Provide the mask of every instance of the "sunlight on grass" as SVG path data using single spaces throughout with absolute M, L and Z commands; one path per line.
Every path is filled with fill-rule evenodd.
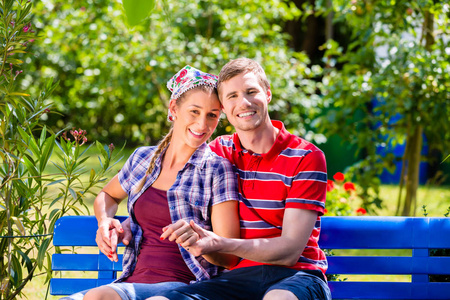
M 417 197 L 416 216 L 420 217 L 425 215 L 422 206 L 425 205 L 429 217 L 443 217 L 450 205 L 450 186 L 420 186 L 417 192 Z M 394 216 L 397 203 L 398 193 L 399 189 L 398 186 L 392 185 L 383 185 L 380 189 L 380 195 L 383 200 L 383 209 L 379 210 L 378 214 L 382 216 Z

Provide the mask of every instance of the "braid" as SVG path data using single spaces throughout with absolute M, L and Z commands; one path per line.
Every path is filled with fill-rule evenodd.
M 169 132 L 161 141 L 158 145 L 156 150 L 153 155 L 148 168 L 145 174 L 145 175 L 137 185 L 134 190 L 135 193 L 138 193 L 143 187 L 146 181 L 147 177 L 153 170 L 155 166 L 155 163 L 157 159 L 160 155 L 161 153 L 167 146 L 169 144 L 173 134 L 173 126 L 172 126 Z

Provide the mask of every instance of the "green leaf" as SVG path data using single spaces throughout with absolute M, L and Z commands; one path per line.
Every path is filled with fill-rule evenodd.
M 22 223 L 17 217 L 13 216 L 12 215 L 11 219 L 15 224 L 19 230 L 22 235 L 25 235 L 25 229 Z
M 55 136 L 53 135 L 51 135 L 44 143 L 42 151 L 42 155 L 40 159 L 40 169 L 41 173 L 43 173 L 47 165 L 53 151 L 54 144 L 55 140 Z
M 46 139 L 46 135 L 47 131 L 46 126 L 44 126 L 41 132 L 40 138 L 39 141 L 39 145 L 42 149 L 42 147 Z
M 103 156 L 104 159 L 107 159 L 108 158 L 108 154 L 106 150 L 105 151 L 105 146 L 104 146 L 98 141 L 96 141 L 96 145 L 98 150 L 100 151 L 102 156 Z
M 9 95 L 7 96 L 22 96 L 26 97 L 30 96 L 30 94 L 18 92 L 12 92 L 7 94 Z
M 38 268 L 41 269 L 43 269 L 42 268 L 47 250 L 51 240 L 51 238 L 46 238 L 42 243 L 39 248 L 37 259 Z
M 90 177 L 89 181 L 92 182 L 95 176 L 95 171 L 96 170 L 92 169 L 91 168 Z
M 71 188 L 69 188 L 69 191 L 74 200 L 78 200 L 76 199 L 78 198 L 76 192 Z
M 38 171 L 36 167 L 36 165 L 32 158 L 27 155 L 26 154 L 23 158 L 23 161 L 28 170 L 32 176 L 38 177 L 40 176 Z
M 33 266 L 32 262 L 30 258 L 27 254 L 22 251 L 18 249 L 17 252 L 18 253 L 21 255 L 23 262 L 25 262 L 26 267 L 28 272 L 31 272 Z
M 13 276 L 14 281 L 17 283 L 21 281 L 22 279 L 23 274 L 22 271 L 22 267 L 18 259 L 14 254 L 11 258 L 11 260 L 13 267 L 14 272 L 11 272 Z
M 132 27 L 137 25 L 145 19 L 155 7 L 155 0 L 123 0 L 123 5 L 127 19 L 129 25 Z

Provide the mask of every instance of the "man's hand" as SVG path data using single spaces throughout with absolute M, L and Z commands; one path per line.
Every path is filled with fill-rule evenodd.
M 130 225 L 130 221 L 128 217 L 122 224 L 116 219 L 112 218 L 106 218 L 100 222 L 96 237 L 96 242 L 101 252 L 105 254 L 111 261 L 118 262 L 117 247 L 118 243 L 122 242 L 127 246 L 131 240 L 132 236 Z
M 218 246 L 218 242 L 221 237 L 214 233 L 210 231 L 204 229 L 191 220 L 189 224 L 185 220 L 180 220 L 175 223 L 170 225 L 163 228 L 164 233 L 161 235 L 161 239 L 167 238 L 171 241 L 175 241 L 188 251 L 195 256 L 198 256 L 206 254 L 217 251 Z

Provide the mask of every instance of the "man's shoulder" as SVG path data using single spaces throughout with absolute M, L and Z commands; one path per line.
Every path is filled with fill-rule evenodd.
M 321 149 L 319 147 L 303 138 L 295 135 L 293 134 L 289 134 L 289 142 L 288 142 L 283 150 L 296 150 L 302 152 L 308 153 L 315 152 L 321 152 L 323 153 Z
M 223 135 L 218 137 L 211 142 L 209 144 L 210 148 L 215 152 L 220 155 L 221 152 L 227 151 L 225 152 L 231 151 L 235 149 L 232 135 Z

